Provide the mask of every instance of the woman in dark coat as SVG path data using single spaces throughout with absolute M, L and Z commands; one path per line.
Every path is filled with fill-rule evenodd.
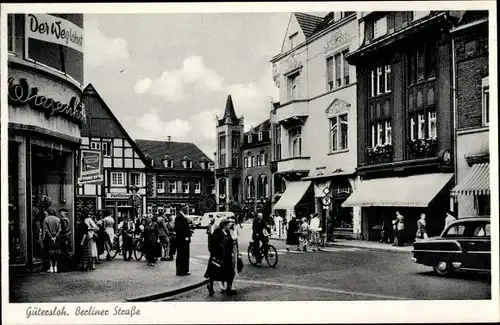
M 88 270 L 88 265 L 90 257 L 89 254 L 89 248 L 88 233 L 89 229 L 87 225 L 84 221 L 85 217 L 79 213 L 78 216 L 78 222 L 76 230 L 76 234 L 75 243 L 76 247 L 75 256 L 79 270 L 84 271 Z
M 297 219 L 298 218 L 292 217 L 288 224 L 287 233 L 286 243 L 287 247 L 286 248 L 288 252 L 290 250 L 290 246 L 296 246 L 298 251 L 299 249 L 299 225 Z
M 158 256 L 159 240 L 159 231 L 157 222 L 155 217 L 153 218 L 148 218 L 147 223 L 145 227 L 144 238 L 145 249 L 146 255 L 146 259 L 148 262 L 148 266 L 154 266 L 156 262 Z
M 219 227 L 216 228 L 211 236 L 210 243 L 210 258 L 205 275 L 210 281 L 207 287 L 210 295 L 214 295 L 214 289 L 213 287 L 214 281 L 222 281 L 226 283 L 226 294 L 235 294 L 236 290 L 232 290 L 232 284 L 234 279 L 235 273 L 233 262 L 234 246 L 232 236 L 231 238 L 229 227 L 230 223 L 228 219 L 224 219 L 219 222 Z

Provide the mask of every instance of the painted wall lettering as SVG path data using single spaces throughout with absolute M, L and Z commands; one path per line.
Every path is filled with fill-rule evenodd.
M 34 87 L 30 88 L 25 78 L 21 78 L 18 84 L 14 84 L 14 78 L 9 78 L 8 83 L 8 96 L 9 102 L 13 105 L 22 105 L 29 104 L 31 108 L 43 111 L 47 117 L 52 116 L 60 115 L 80 124 L 84 122 L 86 118 L 86 113 L 84 105 L 78 97 L 71 97 L 69 104 L 64 104 L 51 98 L 42 95 L 38 95 L 38 88 Z

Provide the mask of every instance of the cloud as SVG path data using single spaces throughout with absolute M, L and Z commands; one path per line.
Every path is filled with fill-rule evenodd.
M 85 64 L 93 68 L 108 65 L 119 64 L 130 59 L 130 55 L 128 49 L 128 44 L 126 40 L 120 38 L 106 37 L 100 30 L 97 21 L 89 19 L 85 21 L 85 27 L 84 31 L 85 35 L 84 49 L 85 53 Z
M 209 140 L 215 141 L 216 137 L 215 123 L 216 121 L 216 115 L 219 111 L 214 109 L 215 110 L 203 110 L 196 114 L 191 117 L 191 124 L 196 131 L 197 135 L 201 136 Z
M 205 94 L 209 94 L 222 88 L 223 82 L 223 78 L 215 71 L 207 68 L 204 63 L 202 57 L 193 55 L 184 60 L 181 68 L 168 71 L 164 71 L 160 77 L 152 82 L 151 93 L 155 95 L 162 96 L 166 101 L 177 102 L 185 100 L 187 96 L 185 92 L 188 89 L 195 89 L 204 93 Z
M 149 78 L 143 78 L 145 79 L 138 80 L 136 83 L 135 88 L 134 86 L 135 93 L 140 94 L 142 94 L 146 92 L 150 88 L 152 84 L 152 80 Z
M 149 113 L 144 114 L 137 122 L 138 134 L 142 139 L 166 140 L 169 135 L 173 138 L 180 138 L 184 137 L 189 134 L 192 128 L 189 122 L 184 120 L 177 119 L 165 122 L 162 119 L 158 113 L 154 110 Z

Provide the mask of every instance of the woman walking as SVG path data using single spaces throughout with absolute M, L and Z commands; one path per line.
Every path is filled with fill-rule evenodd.
M 426 230 L 426 220 L 425 222 L 426 215 L 423 213 L 422 213 L 419 220 L 417 222 L 417 229 L 416 240 L 419 241 L 417 240 L 427 239 L 428 237 Z
M 107 260 L 111 260 L 109 253 L 112 250 L 115 237 L 115 235 L 114 226 L 115 222 L 109 210 L 107 210 L 103 212 L 105 216 L 103 219 L 103 223 L 105 234 L 105 243 L 107 254 L 106 258 Z
M 297 218 L 293 215 L 288 224 L 287 230 L 286 247 L 287 251 L 290 251 L 290 246 L 296 246 L 296 250 L 300 252 L 299 243 L 299 226 Z
M 89 214 L 84 221 L 88 228 L 88 232 L 87 233 L 89 249 L 90 259 L 90 266 L 91 270 L 95 270 L 95 265 L 97 261 L 98 257 L 98 253 L 96 239 L 97 241 L 97 236 L 96 234 L 99 229 L 99 228 L 93 220 L 90 214 Z
M 159 232 L 156 217 L 148 217 L 146 223 L 144 233 L 144 244 L 146 255 L 146 259 L 148 262 L 147 266 L 154 266 L 156 262 L 158 256 L 159 240 Z
M 76 246 L 76 258 L 78 262 L 78 266 L 77 266 L 80 271 L 87 271 L 90 259 L 89 254 L 89 246 L 88 233 L 89 229 L 87 225 L 84 221 L 83 215 L 79 213 L 78 216 L 78 222 L 76 232 L 76 236 L 75 240 Z
M 207 287 L 210 295 L 213 295 L 215 291 L 213 287 L 214 281 L 222 281 L 226 283 L 226 288 L 225 293 L 229 295 L 237 294 L 236 292 L 232 287 L 235 274 L 235 269 L 233 263 L 234 246 L 229 227 L 230 227 L 230 222 L 226 219 L 222 219 L 219 224 L 219 227 L 215 229 L 212 235 L 210 243 L 210 258 L 205 275 L 210 281 Z

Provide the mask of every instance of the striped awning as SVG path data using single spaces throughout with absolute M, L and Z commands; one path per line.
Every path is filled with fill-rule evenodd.
M 395 177 L 375 179 L 362 181 L 358 187 L 347 199 L 342 205 L 342 207 L 352 207 L 356 206 L 367 207 L 427 207 L 432 200 L 438 195 L 449 182 L 454 175 L 450 173 L 434 173 L 432 174 L 415 175 L 406 177 Z
M 468 173 L 464 178 L 463 181 L 459 180 L 458 184 L 452 189 L 451 194 L 455 196 L 460 195 L 490 195 L 490 172 L 489 163 L 479 163 L 472 166 Z
M 283 195 L 273 207 L 273 210 L 288 210 L 293 211 L 294 207 L 297 205 L 309 188 L 311 184 L 311 181 L 296 181 L 288 184 L 285 191 Z

